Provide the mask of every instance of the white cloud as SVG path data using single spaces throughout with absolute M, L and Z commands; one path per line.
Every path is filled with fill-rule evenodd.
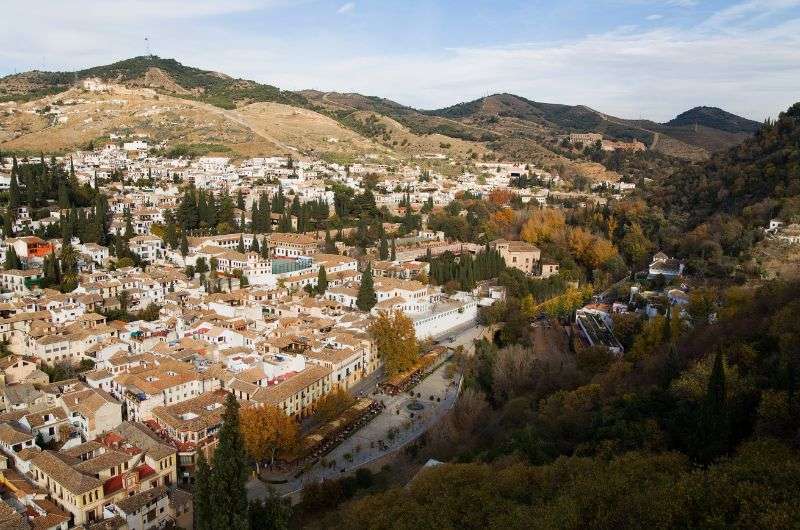
M 646 17 L 646 20 L 651 21 L 655 21 L 659 20 L 663 18 L 663 15 L 659 14 L 653 14 Z
M 67 8 L 64 1 L 31 0 L 28 5 L 52 7 L 52 11 L 37 10 L 37 31 L 8 24 L 0 32 L 0 65 L 39 67 L 43 55 L 48 68 L 72 69 L 105 63 L 143 53 L 145 31 L 150 35 L 155 53 L 190 64 L 291 89 L 319 88 L 324 90 L 353 91 L 390 98 L 405 104 L 427 108 L 442 107 L 495 92 L 511 92 L 538 101 L 588 105 L 617 116 L 666 120 L 695 105 L 713 105 L 759 120 L 783 110 L 800 98 L 800 18 L 788 9 L 800 4 L 800 0 L 747 0 L 717 13 L 691 27 L 679 28 L 665 25 L 622 28 L 561 42 L 529 42 L 490 47 L 471 46 L 400 53 L 351 53 L 307 39 L 300 43 L 263 32 L 256 35 L 215 23 L 216 15 L 291 4 L 291 0 L 213 2 L 209 0 L 193 0 L 193 8 L 210 18 L 199 28 L 193 21 L 183 21 L 179 0 L 138 0 L 119 7 L 123 12 L 146 6 L 158 11 L 152 18 L 137 13 L 132 24 L 102 1 L 74 0 L 87 10 Z M 4 20 L 28 19 L 31 11 L 14 1 L 14 7 L 4 6 Z M 753 24 L 753 19 L 768 12 L 772 18 Z M 659 9 L 676 2 L 661 0 Z
M 356 6 L 355 2 L 348 2 L 340 6 L 336 13 L 343 14 L 349 13 L 354 10 Z

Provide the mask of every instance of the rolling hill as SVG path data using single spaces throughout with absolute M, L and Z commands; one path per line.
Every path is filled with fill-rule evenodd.
M 495 158 L 525 157 L 544 166 L 569 163 L 554 147 L 560 136 L 570 132 L 598 132 L 609 138 L 642 141 L 654 151 L 690 160 L 704 160 L 712 153 L 729 148 L 753 134 L 759 124 L 712 107 L 696 107 L 663 124 L 642 120 L 629 120 L 611 116 L 587 107 L 537 102 L 511 94 L 498 94 L 437 110 L 419 110 L 387 99 L 352 93 L 323 92 L 308 90 L 295 92 L 217 72 L 186 66 L 174 60 L 148 55 L 72 72 L 32 71 L 0 78 L 1 125 L 0 149 L 67 149 L 127 127 L 152 132 L 157 140 L 210 143 L 242 153 L 293 149 L 303 153 L 347 155 L 379 154 L 399 159 L 427 152 L 440 153 L 465 161 L 493 153 Z M 95 91 L 90 99 L 79 81 L 96 78 L 110 85 L 114 98 Z M 88 108 L 81 110 L 86 101 L 114 99 L 116 107 L 99 115 Z M 74 101 L 70 111 L 75 119 L 51 111 L 65 100 Z M 153 107 L 148 114 L 141 106 L 146 102 Z M 217 133 L 202 124 L 219 127 Z M 175 119 L 163 117 L 176 112 Z

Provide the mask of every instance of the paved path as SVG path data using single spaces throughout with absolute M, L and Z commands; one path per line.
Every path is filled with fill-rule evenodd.
M 336 462 L 332 467 L 324 467 L 319 463 L 300 477 L 283 484 L 272 485 L 276 492 L 284 496 L 299 492 L 305 485 L 345 475 L 366 464 L 399 450 L 435 425 L 455 403 L 460 386 L 460 375 L 453 380 L 445 378 L 446 362 L 424 379 L 412 390 L 421 396 L 412 398 L 408 393 L 395 396 L 381 394 L 369 396 L 385 404 L 386 408 L 370 422 L 343 442 L 322 459 L 327 462 Z M 468 353 L 472 346 L 472 341 L 483 333 L 483 327 L 472 324 L 442 336 L 441 343 L 453 347 L 464 346 Z M 268 487 L 258 479 L 252 479 L 247 483 L 248 495 L 251 499 L 265 497 Z M 423 408 L 419 411 L 409 410 L 408 405 L 414 402 L 421 404 Z M 389 431 L 394 431 L 394 437 L 390 440 Z M 381 441 L 386 447 L 381 449 Z

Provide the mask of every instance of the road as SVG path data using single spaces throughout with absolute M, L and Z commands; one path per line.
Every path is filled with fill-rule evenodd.
M 446 362 L 419 383 L 413 390 L 419 397 L 413 397 L 407 393 L 395 396 L 379 394 L 370 397 L 386 404 L 386 408 L 370 422 L 343 442 L 323 458 L 322 462 L 334 464 L 327 466 L 318 463 L 310 470 L 297 479 L 293 479 L 284 484 L 272 485 L 278 494 L 288 496 L 299 492 L 305 485 L 345 475 L 366 464 L 399 450 L 435 425 L 455 403 L 460 386 L 460 374 L 453 379 L 445 378 Z M 462 346 L 469 352 L 475 339 L 483 333 L 484 327 L 470 324 L 439 337 L 443 344 L 454 347 Z M 262 498 L 267 494 L 267 486 L 259 480 L 251 479 L 247 485 L 249 499 Z M 365 385 L 372 389 L 378 383 L 376 378 Z M 408 408 L 412 403 L 417 406 L 421 405 L 421 411 Z

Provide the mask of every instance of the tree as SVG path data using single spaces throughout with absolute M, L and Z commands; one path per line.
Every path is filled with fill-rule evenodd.
M 240 236 L 239 240 L 237 244 L 237 250 L 240 254 L 245 252 L 245 247 L 243 237 L 244 236 L 240 234 Z
M 212 508 L 210 495 L 211 491 L 210 476 L 210 469 L 203 450 L 198 450 L 197 464 L 193 489 L 193 509 L 194 529 L 199 530 L 211 530 L 211 520 Z
M 21 269 L 21 262 L 13 246 L 9 246 L 9 247 L 6 253 L 6 257 L 4 265 L 5 270 Z
M 374 288 L 373 278 L 371 268 L 371 264 L 368 264 L 367 268 L 362 275 L 361 283 L 360 285 L 356 302 L 357 307 L 362 311 L 368 312 L 376 305 L 377 299 Z
M 263 501 L 256 499 L 250 503 L 249 510 L 250 530 L 288 530 L 292 512 L 291 500 L 283 498 L 270 489 L 266 497 Z
M 369 328 L 371 335 L 376 342 L 379 354 L 383 361 L 386 372 L 389 376 L 406 371 L 414 365 L 419 355 L 419 346 L 417 342 L 413 324 L 400 310 L 396 310 L 391 313 L 381 312 Z
M 319 422 L 324 423 L 328 422 L 336 418 L 355 403 L 355 399 L 350 393 L 339 387 L 334 391 L 329 393 L 319 400 L 315 412 L 315 417 Z
M 183 230 L 181 234 L 180 245 L 180 249 L 181 255 L 185 258 L 188 253 L 189 250 L 188 245 L 188 241 L 185 230 Z
M 389 257 L 389 248 L 385 233 L 381 229 L 381 234 L 379 246 L 379 260 L 387 260 Z
M 392 261 L 396 261 L 396 245 L 395 240 L 393 237 L 391 241 L 390 260 Z
M 326 226 L 325 235 L 325 252 L 333 254 L 337 253 L 337 249 L 335 244 L 331 237 L 329 229 Z
M 232 393 L 227 395 L 225 406 L 225 411 L 222 416 L 222 425 L 219 432 L 218 444 L 214 452 L 210 480 L 211 513 L 209 519 L 210 527 L 216 530 L 248 530 L 248 506 L 246 484 L 249 472 L 242 433 L 240 427 L 239 405 Z
M 316 289 L 319 294 L 323 294 L 326 292 L 328 284 L 326 270 L 323 264 L 319 269 L 318 274 L 318 280 Z
M 280 409 L 274 406 L 268 405 L 263 407 L 251 406 L 244 407 L 240 412 L 241 416 L 241 430 L 244 446 L 248 454 L 258 466 L 261 462 L 269 461 L 270 465 L 274 464 L 276 457 L 289 458 L 297 448 L 299 440 L 299 431 L 297 423 Z
M 708 382 L 706 393 L 702 408 L 700 429 L 705 443 L 701 443 L 702 460 L 707 462 L 726 451 L 728 446 L 728 433 L 729 429 L 726 401 L 727 399 L 725 373 L 722 354 L 717 352 Z

